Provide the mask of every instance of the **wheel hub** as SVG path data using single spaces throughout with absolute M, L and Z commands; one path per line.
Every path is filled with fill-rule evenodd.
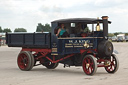
M 27 60 L 28 59 L 23 59 L 23 63 L 26 64 Z
M 89 68 L 90 64 L 88 62 L 86 65 L 87 70 Z
M 111 65 L 111 62 L 107 60 L 104 61 L 104 66 L 108 66 Z

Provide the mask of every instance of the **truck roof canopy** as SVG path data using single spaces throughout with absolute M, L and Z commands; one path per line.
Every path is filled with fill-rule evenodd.
M 68 19 L 61 19 L 53 21 L 51 22 L 54 23 L 72 23 L 83 22 L 89 24 L 94 24 L 98 22 L 101 23 L 103 23 L 103 20 L 102 19 L 88 18 L 70 18 Z M 112 21 L 108 21 L 109 25 L 111 22 Z

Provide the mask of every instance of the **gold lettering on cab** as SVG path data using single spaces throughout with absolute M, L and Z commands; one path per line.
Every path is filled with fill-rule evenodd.
M 68 40 L 68 43 L 65 43 L 65 47 L 67 48 L 76 47 L 84 47 L 85 41 L 87 43 L 91 42 L 88 40 Z
M 57 48 L 52 48 L 52 52 L 57 52 Z

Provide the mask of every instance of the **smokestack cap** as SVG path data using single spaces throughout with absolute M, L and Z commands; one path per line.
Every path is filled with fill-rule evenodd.
M 106 16 L 102 16 L 102 19 L 108 19 L 110 17 Z

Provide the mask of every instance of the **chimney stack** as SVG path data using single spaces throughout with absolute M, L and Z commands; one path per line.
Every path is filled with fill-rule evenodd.
M 102 16 L 103 24 L 103 32 L 104 38 L 107 38 L 108 36 L 108 16 Z

